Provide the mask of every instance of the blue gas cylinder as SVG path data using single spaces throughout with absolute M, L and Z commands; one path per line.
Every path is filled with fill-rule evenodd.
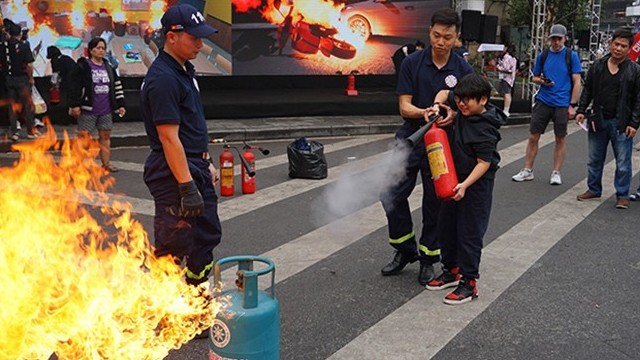
M 231 262 L 237 262 L 238 266 L 236 284 L 237 288 L 216 293 L 216 298 L 222 305 L 210 330 L 209 343 L 210 341 L 209 360 L 241 359 L 246 360 L 279 360 L 279 341 L 280 333 L 279 304 L 275 296 L 275 266 L 272 260 L 261 256 L 235 256 L 221 259 L 216 262 L 214 268 L 214 283 L 217 287 L 221 282 L 220 265 Z M 271 273 L 271 282 L 270 293 L 258 289 L 258 276 Z M 265 269 L 254 270 L 254 262 L 260 262 L 268 265 Z

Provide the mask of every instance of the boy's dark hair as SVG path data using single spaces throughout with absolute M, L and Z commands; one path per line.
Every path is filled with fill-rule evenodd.
M 475 73 L 471 73 L 463 77 L 457 85 L 454 90 L 454 95 L 461 99 L 475 99 L 476 101 L 480 101 L 482 97 L 490 98 L 491 92 L 491 86 L 488 81 L 481 76 Z
M 634 37 L 633 32 L 630 30 L 626 28 L 620 28 L 616 30 L 615 30 L 613 34 L 612 33 L 612 38 L 611 42 L 617 38 L 625 39 L 628 40 L 630 46 L 633 45 Z
M 438 24 L 440 25 L 451 26 L 455 25 L 456 31 L 459 32 L 460 28 L 460 22 L 461 24 L 460 18 L 457 12 L 450 8 L 445 8 L 435 11 L 431 18 L 431 26 Z
M 420 40 L 417 40 L 415 44 L 416 47 L 420 47 L 425 48 L 425 43 Z

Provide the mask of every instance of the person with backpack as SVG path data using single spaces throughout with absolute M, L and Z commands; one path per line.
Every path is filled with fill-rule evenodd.
M 530 130 L 523 169 L 512 177 L 512 180 L 517 182 L 530 181 L 534 179 L 533 165 L 538 151 L 538 144 L 541 134 L 544 133 L 549 121 L 553 119 L 554 125 L 555 142 L 553 164 L 553 170 L 549 181 L 551 185 L 562 185 L 560 171 L 566 155 L 566 140 L 568 120 L 575 117 L 581 89 L 580 85 L 582 68 L 578 55 L 564 45 L 567 40 L 567 32 L 566 27 L 560 24 L 556 24 L 551 27 L 549 38 L 550 47 L 537 56 L 531 81 L 541 86 L 536 96 L 531 115 Z

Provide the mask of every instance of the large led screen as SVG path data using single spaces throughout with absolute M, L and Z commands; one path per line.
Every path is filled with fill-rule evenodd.
M 418 39 L 426 41 L 430 18 L 434 11 L 449 6 L 449 0 L 232 0 L 233 75 L 293 75 L 349 73 L 355 71 L 361 74 L 392 74 L 394 69 L 391 57 L 396 50 L 408 43 L 414 43 Z

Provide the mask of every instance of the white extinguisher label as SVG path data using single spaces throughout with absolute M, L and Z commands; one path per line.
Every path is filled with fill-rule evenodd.
M 428 160 L 433 180 L 436 179 L 445 174 L 449 174 L 449 170 L 447 165 L 443 147 L 442 143 L 436 142 L 426 146 L 427 152 Z

